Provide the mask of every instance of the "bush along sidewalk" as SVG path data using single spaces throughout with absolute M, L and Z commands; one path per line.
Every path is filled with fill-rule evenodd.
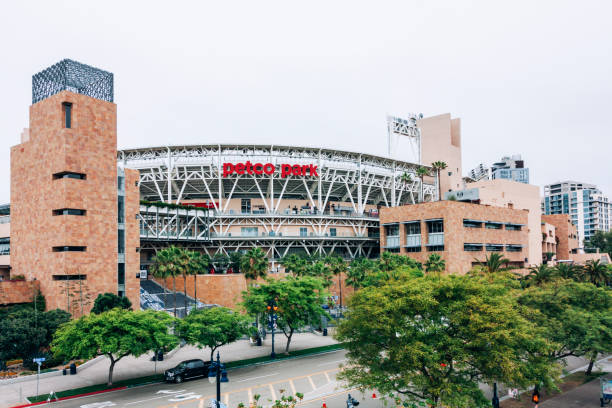
M 75 397 L 98 392 L 124 389 L 144 385 L 163 382 L 164 378 L 163 374 L 135 378 L 114 382 L 111 387 L 107 387 L 106 383 L 62 391 L 57 392 L 54 394 L 59 399 L 70 397 Z M 276 358 L 272 359 L 268 356 L 228 362 L 225 364 L 228 369 L 233 369 L 258 364 L 272 363 L 273 362 L 312 355 L 321 354 L 338 350 L 343 349 L 342 343 L 293 351 L 288 354 L 277 354 Z M 47 401 L 48 394 L 38 395 L 38 397 L 33 396 L 26 398 L 32 403 Z

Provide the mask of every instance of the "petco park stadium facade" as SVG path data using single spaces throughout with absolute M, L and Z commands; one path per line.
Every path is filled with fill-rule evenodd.
M 140 212 L 142 261 L 146 264 L 156 249 L 175 241 L 183 245 L 207 250 L 210 255 L 246 250 L 255 246 L 263 248 L 273 262 L 288 254 L 299 253 L 325 255 L 334 254 L 347 258 L 362 256 L 375 258 L 379 253 L 379 223 L 378 212 L 379 208 L 433 200 L 438 192 L 435 183 L 423 185 L 422 200 L 420 182 L 416 172 L 418 164 L 362 153 L 305 147 L 266 145 L 194 145 L 135 149 L 118 151 L 119 166 L 138 170 L 141 201 L 189 205 L 194 209 L 162 207 L 147 203 L 141 204 Z

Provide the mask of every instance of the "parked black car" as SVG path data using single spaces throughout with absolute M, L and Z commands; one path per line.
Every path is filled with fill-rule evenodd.
M 165 371 L 165 382 L 171 382 L 180 383 L 185 380 L 198 377 L 208 377 L 208 374 L 210 366 L 210 362 L 197 359 L 187 360 L 180 363 L 175 367 Z

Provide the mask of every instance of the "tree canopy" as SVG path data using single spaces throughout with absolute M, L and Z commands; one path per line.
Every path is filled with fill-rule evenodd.
M 215 350 L 220 346 L 234 342 L 250 332 L 250 319 L 227 308 L 221 307 L 215 307 L 206 309 L 193 310 L 183 319 L 178 322 L 177 327 L 177 335 L 182 338 L 188 343 L 196 346 L 200 348 L 209 347 L 211 350 L 211 360 L 213 359 Z
M 297 278 L 289 276 L 283 279 L 268 279 L 265 284 L 250 288 L 243 293 L 243 306 L 249 314 L 254 315 L 265 313 L 269 302 L 275 301 L 278 307 L 277 316 L 277 325 L 287 338 L 286 351 L 288 353 L 292 336 L 296 330 L 311 323 L 319 322 L 321 317 L 328 315 L 321 306 L 326 303 L 327 294 L 324 289 L 324 284 L 321 279 L 310 277 L 303 277 Z
M 112 293 L 105 293 L 103 294 L 99 294 L 95 300 L 94 305 L 91 312 L 97 314 L 110 310 L 114 308 L 131 309 L 132 304 L 130 300 L 126 297 L 120 297 Z
M 130 355 L 137 357 L 148 352 L 166 348 L 174 348 L 179 341 L 174 335 L 170 334 L 169 329 L 174 319 L 164 312 L 148 311 L 132 311 L 121 309 L 114 309 L 99 314 L 90 314 L 63 324 L 55 333 L 51 348 L 56 355 L 66 359 L 79 358 L 89 359 L 101 355 L 107 356 L 110 361 L 108 380 L 107 384 L 112 386 L 112 377 L 114 365 L 124 357 Z
M 549 382 L 554 378 L 555 369 L 544 356 L 537 355 L 534 351 L 551 349 L 548 342 L 537 334 L 532 324 L 519 313 L 514 296 L 509 296 L 510 288 L 502 282 L 475 276 L 445 276 L 434 278 L 428 276 L 413 279 L 393 280 L 380 286 L 369 286 L 355 293 L 350 300 L 348 318 L 339 325 L 337 338 L 345 344 L 349 364 L 341 375 L 350 385 L 365 389 L 376 389 L 383 394 L 401 398 L 407 402 L 424 402 L 455 407 L 485 407 L 490 405 L 478 387 L 479 382 L 502 382 L 507 385 L 521 387 L 541 381 Z

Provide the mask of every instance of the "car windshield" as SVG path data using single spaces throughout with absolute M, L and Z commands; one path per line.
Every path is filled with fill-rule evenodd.
M 181 363 L 174 368 L 180 369 L 185 368 L 186 368 L 187 364 L 186 362 L 183 362 Z

